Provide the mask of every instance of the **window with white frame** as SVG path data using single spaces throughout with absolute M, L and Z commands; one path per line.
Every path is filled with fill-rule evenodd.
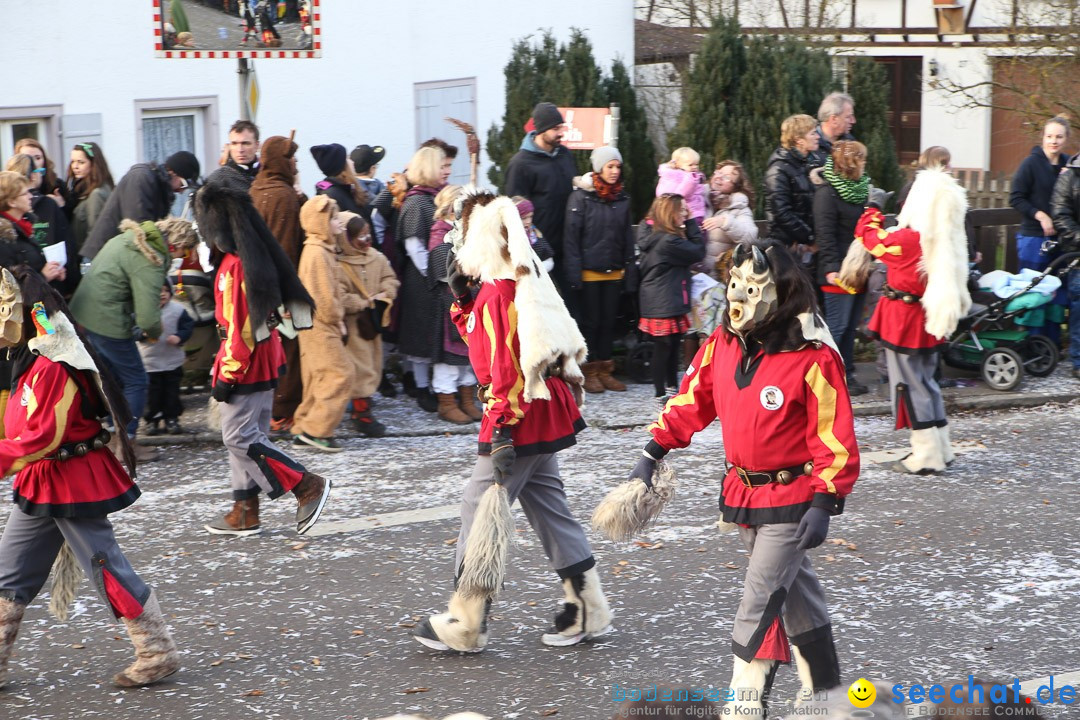
M 137 155 L 140 162 L 161 163 L 175 152 L 185 150 L 193 153 L 198 159 L 205 175 L 215 166 L 219 153 L 217 97 L 146 100 L 135 101 L 137 138 Z
M 61 106 L 37 106 L 33 107 L 0 107 L 0 170 L 14 153 L 14 146 L 20 139 L 29 138 L 37 140 L 46 148 L 46 154 L 56 162 L 56 157 L 59 152 L 59 121 L 62 110 Z

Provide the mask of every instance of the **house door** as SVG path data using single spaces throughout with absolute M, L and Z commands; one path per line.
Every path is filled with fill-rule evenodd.
M 453 164 L 449 184 L 468 184 L 470 176 L 470 160 L 465 144 L 465 136 L 444 119 L 450 117 L 462 120 L 476 126 L 476 81 L 474 77 L 456 80 L 415 84 L 416 128 L 417 145 L 433 137 L 438 137 L 459 148 L 459 152 Z
M 890 84 L 890 102 L 888 120 L 893 137 L 898 159 L 902 167 L 917 162 L 921 149 L 922 56 L 915 57 L 879 57 L 874 59 L 886 67 Z

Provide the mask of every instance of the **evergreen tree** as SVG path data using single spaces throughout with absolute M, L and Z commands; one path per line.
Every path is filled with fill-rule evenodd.
M 551 101 L 560 107 L 606 107 L 607 102 L 603 95 L 601 71 L 593 56 L 591 44 L 587 38 L 580 30 L 573 29 L 569 43 L 562 47 L 559 52 L 560 64 L 557 72 L 558 84 L 550 95 Z M 579 174 L 583 174 L 591 171 L 589 151 L 571 151 Z
M 647 120 L 643 107 L 638 104 L 635 90 L 627 68 L 619 59 L 613 63 L 610 77 L 604 79 L 604 92 L 607 104 L 617 104 L 621 113 L 618 128 L 618 147 L 623 158 L 624 186 L 631 199 L 631 217 L 635 220 L 645 216 L 651 204 L 656 183 L 655 167 L 656 163 L 655 149 L 648 135 Z
M 716 161 L 732 155 L 736 144 L 731 137 L 731 121 L 736 115 L 735 100 L 741 80 L 746 70 L 746 53 L 737 20 L 722 16 L 717 18 L 702 44 L 701 48 L 683 82 L 685 90 L 682 107 L 675 127 L 669 136 L 668 144 L 672 149 L 683 146 L 692 147 L 700 154 L 702 171 L 708 174 Z M 756 99 L 762 103 L 767 103 L 770 95 Z
M 895 150 L 893 137 L 888 122 L 890 85 L 886 69 L 870 58 L 860 57 L 852 60 L 849 66 L 849 93 L 855 101 L 858 122 L 854 129 L 854 133 L 859 141 L 866 145 L 868 158 L 866 170 L 875 186 L 894 191 L 899 189 L 904 181 Z
M 510 59 L 505 68 L 506 89 L 505 94 L 506 101 L 502 127 L 493 124 L 488 132 L 485 149 L 493 165 L 488 172 L 488 179 L 494 187 L 502 187 L 505 176 L 506 164 L 519 149 L 524 132 L 523 127 L 530 117 L 533 108 L 541 96 L 546 79 L 549 83 L 558 64 L 558 49 L 554 36 L 549 31 L 543 35 L 538 46 L 534 46 L 528 37 L 515 42 Z

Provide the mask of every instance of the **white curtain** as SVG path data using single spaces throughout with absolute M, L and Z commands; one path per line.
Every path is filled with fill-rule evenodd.
M 195 152 L 195 134 L 194 117 L 190 115 L 144 118 L 142 122 L 143 128 L 144 162 L 162 163 L 172 154 L 181 150 Z

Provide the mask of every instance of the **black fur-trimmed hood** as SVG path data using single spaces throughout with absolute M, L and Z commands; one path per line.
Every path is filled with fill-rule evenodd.
M 238 255 L 244 268 L 247 301 L 256 343 L 270 337 L 270 329 L 266 322 L 280 305 L 291 313 L 294 326 L 298 329 L 310 328 L 315 303 L 300 281 L 291 262 L 253 205 L 246 179 L 234 170 L 222 168 L 211 175 L 207 182 L 196 194 L 193 209 L 199 232 L 205 242 L 211 243 L 223 252 Z

